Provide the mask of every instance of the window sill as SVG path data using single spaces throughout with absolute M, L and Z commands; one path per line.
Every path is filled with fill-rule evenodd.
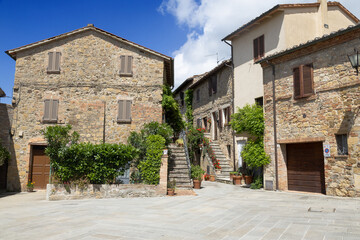
M 347 158 L 350 156 L 348 155 L 334 155 L 334 158 Z
M 42 120 L 42 122 L 40 123 L 47 124 L 56 124 L 59 122 L 56 120 Z
M 56 71 L 51 71 L 47 70 L 47 74 L 60 74 L 60 70 Z
M 299 97 L 294 97 L 294 101 L 307 101 L 314 100 L 318 97 L 317 96 L 316 94 L 313 94 L 309 96 Z
M 131 124 L 131 120 L 117 120 L 117 123 L 120 124 Z
M 131 77 L 134 75 L 131 73 L 120 73 L 120 75 L 119 73 L 120 77 Z

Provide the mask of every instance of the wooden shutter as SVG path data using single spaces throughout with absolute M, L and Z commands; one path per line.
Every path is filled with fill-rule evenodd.
M 220 108 L 218 115 L 219 113 L 219 127 L 222 128 L 223 126 L 223 120 L 222 111 Z
M 55 55 L 54 58 L 55 56 L 54 63 L 55 61 L 54 67 L 54 71 L 60 71 L 60 61 L 61 53 L 59 52 L 57 52 L 53 55 Z
M 131 120 L 131 100 L 119 100 L 118 103 L 118 112 L 117 121 L 120 122 L 130 122 Z
M 211 77 L 212 81 L 212 90 L 214 91 L 211 91 L 215 94 L 217 91 L 217 75 L 216 74 Z
M 212 78 L 209 78 L 208 81 L 208 88 L 209 96 L 211 96 L 213 91 L 212 88 Z
M 300 69 L 298 68 L 294 68 L 293 72 L 294 86 L 294 97 L 297 98 L 301 97 L 300 82 Z
M 313 68 L 311 64 L 307 65 L 305 65 L 302 67 L 303 85 L 303 96 L 305 97 L 313 94 Z
M 126 106 L 126 108 L 125 115 L 126 113 L 125 117 L 127 121 L 131 121 L 131 100 L 127 100 L 126 103 L 125 108 Z
M 44 100 L 44 111 L 43 120 L 45 121 L 49 121 L 50 119 L 50 100 Z
M 258 58 L 259 46 L 259 39 L 257 38 L 253 40 L 253 51 L 254 59 L 257 59 Z
M 120 74 L 125 74 L 125 65 L 126 57 L 127 56 L 123 55 L 121 56 L 120 57 Z
M 133 57 L 131 56 L 127 56 L 128 60 L 127 58 L 127 74 L 132 74 L 132 65 Z
M 47 71 L 53 71 L 54 67 L 54 63 L 55 64 L 53 60 L 54 60 L 54 52 L 49 52 L 48 55 L 49 59 L 48 57 L 48 66 Z
M 58 109 L 59 101 L 57 100 L 51 100 L 51 116 L 50 120 L 56 122 L 58 118 Z
M 263 34 L 260 38 L 259 36 L 259 52 L 258 57 L 263 57 L 264 55 L 265 50 L 264 41 L 264 36 Z

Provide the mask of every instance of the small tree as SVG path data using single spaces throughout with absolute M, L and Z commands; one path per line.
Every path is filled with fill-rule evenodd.
M 250 105 L 248 104 L 242 108 L 238 108 L 238 112 L 231 115 L 232 119 L 230 123 L 232 127 L 236 133 L 242 133 L 246 132 L 254 137 L 254 139 L 247 142 L 244 148 L 241 153 L 241 155 L 245 163 L 251 168 L 258 168 L 268 164 L 270 160 L 269 156 L 265 153 L 264 148 L 263 139 L 265 124 L 264 126 L 263 108 L 256 104 Z
M 162 105 L 165 115 L 165 120 L 173 129 L 175 133 L 179 133 L 184 127 L 184 124 L 177 101 L 174 99 L 173 95 L 169 86 L 164 86 L 163 88 L 163 92 Z

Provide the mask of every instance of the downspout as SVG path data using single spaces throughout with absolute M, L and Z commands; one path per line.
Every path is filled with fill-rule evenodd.
M 275 86 L 275 65 L 271 63 L 267 60 L 266 62 L 272 67 L 272 72 L 273 78 L 272 83 L 273 99 L 273 119 L 274 137 L 274 141 L 275 159 L 275 168 L 276 186 L 276 190 L 280 189 L 279 188 L 278 179 L 278 159 L 277 138 L 277 134 L 276 111 L 276 105 Z
M 104 108 L 103 121 L 103 143 L 105 143 L 106 137 L 106 133 L 105 135 L 106 131 L 106 101 L 104 101 L 103 104 L 104 104 Z
M 233 52 L 233 45 L 229 43 L 225 40 L 221 40 L 225 43 L 231 47 L 231 60 L 232 78 L 232 97 L 231 97 L 233 113 L 235 113 L 234 95 L 234 80 L 235 82 L 234 75 L 234 69 Z M 232 148 L 233 155 L 232 153 L 233 161 L 233 170 L 236 171 L 237 171 L 236 162 L 235 163 L 236 158 L 235 153 L 236 153 L 235 149 L 236 145 L 235 138 L 235 132 L 232 128 L 233 150 Z

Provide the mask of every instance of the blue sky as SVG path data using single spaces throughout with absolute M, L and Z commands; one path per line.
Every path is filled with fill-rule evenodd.
M 230 57 L 230 48 L 220 40 L 239 27 L 277 4 L 284 3 L 299 3 L 318 2 L 316 0 L 203 0 L 71 0 L 54 1 L 50 0 L 0 0 L 0 86 L 10 98 L 0 98 L 1 102 L 11 103 L 12 89 L 14 80 L 15 62 L 4 51 L 74 30 L 85 26 L 92 22 L 95 26 L 134 42 L 175 58 L 175 88 L 187 78 L 195 74 L 200 74 L 210 70 L 220 61 Z M 360 16 L 360 0 L 337 0 L 359 18 Z

